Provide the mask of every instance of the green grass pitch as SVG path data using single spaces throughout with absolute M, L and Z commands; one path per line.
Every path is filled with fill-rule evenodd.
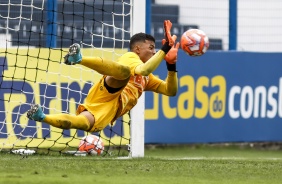
M 174 146 L 151 149 L 146 149 L 144 158 L 128 159 L 86 156 L 87 157 L 76 156 L 32 155 L 25 157 L 8 153 L 0 152 L 0 160 L 1 164 L 0 171 L 0 183 L 18 184 L 30 184 L 34 183 L 45 184 L 61 184 L 89 183 L 130 184 L 190 184 L 275 184 L 282 183 L 282 150 L 273 151 L 252 149 L 248 148 L 243 149 L 234 146 L 230 147 L 193 146 Z

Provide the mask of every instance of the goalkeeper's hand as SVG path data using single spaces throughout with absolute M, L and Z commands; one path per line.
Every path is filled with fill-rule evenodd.
M 165 20 L 164 23 L 164 33 L 165 39 L 168 43 L 169 46 L 173 46 L 174 45 L 174 41 L 171 35 L 171 31 L 170 31 L 172 26 L 172 22 L 171 24 L 170 20 Z
M 164 23 L 164 35 L 165 39 L 164 37 L 165 43 L 164 41 L 162 48 L 160 49 L 166 53 L 164 54 L 167 54 L 171 48 L 173 45 L 174 47 L 175 40 L 171 35 L 170 29 L 171 31 L 172 23 L 171 24 L 170 20 L 165 20 Z
M 169 64 L 175 64 L 177 61 L 177 57 L 179 46 L 180 45 L 178 41 L 176 44 L 174 44 L 166 55 L 164 59 L 165 59 L 165 61 Z M 174 35 L 173 34 L 172 38 L 175 43 L 177 37 Z M 164 38 L 162 41 L 162 44 L 165 44 L 166 40 Z

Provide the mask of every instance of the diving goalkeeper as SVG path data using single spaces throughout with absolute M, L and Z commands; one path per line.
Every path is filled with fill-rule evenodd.
M 27 113 L 27 117 L 32 120 L 43 122 L 47 123 L 55 127 L 63 129 L 78 129 L 90 132 L 96 132 L 105 128 L 109 123 L 113 123 L 117 118 L 123 115 L 133 108 L 137 103 L 138 99 L 144 91 L 151 91 L 169 96 L 175 96 L 178 90 L 178 81 L 176 69 L 177 53 L 180 44 L 176 42 L 176 35 L 171 36 L 170 30 L 173 24 L 168 20 L 164 20 L 164 32 L 165 37 L 162 41 L 163 45 L 161 49 L 157 53 L 155 47 L 155 37 L 144 33 L 138 33 L 132 36 L 130 40 L 130 51 L 123 55 L 115 62 L 98 57 L 87 57 L 81 55 L 79 44 L 74 44 L 70 46 L 68 54 L 64 58 L 65 64 L 69 65 L 80 64 L 94 70 L 103 75 L 99 82 L 93 85 L 89 91 L 84 104 L 80 104 L 77 109 L 76 115 L 64 114 L 58 114 L 50 115 L 44 114 L 40 105 L 36 104 L 31 106 Z M 166 80 L 161 80 L 152 74 L 163 60 L 165 59 L 168 71 Z

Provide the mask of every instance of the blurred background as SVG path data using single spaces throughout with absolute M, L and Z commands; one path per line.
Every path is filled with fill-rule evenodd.
M 251 0 L 200 0 L 196 1 L 190 0 L 156 0 L 150 1 L 151 3 L 151 31 L 157 38 L 162 29 L 160 27 L 164 18 L 170 19 L 174 24 L 174 33 L 179 35 L 189 28 L 197 28 L 202 30 L 210 37 L 210 50 L 229 50 L 248 51 L 271 52 L 282 52 L 282 20 L 282 1 L 278 0 L 268 0 L 270 1 L 258 0 L 255 1 Z M 229 48 L 230 41 L 235 41 L 237 36 L 237 48 Z M 234 38 L 229 38 L 229 36 L 233 36 Z M 233 32 L 235 28 L 237 31 Z
M 282 52 L 282 1 L 278 0 L 271 0 L 267 1 L 261 0 L 200 0 L 196 1 L 190 0 L 146 0 L 147 5 L 146 10 L 146 32 L 155 36 L 157 40 L 157 46 L 160 47 L 160 41 L 163 37 L 163 29 L 162 25 L 164 19 L 170 19 L 173 23 L 173 33 L 179 36 L 186 30 L 192 28 L 197 28 L 202 30 L 210 37 L 210 50 L 229 50 L 248 51 L 271 52 Z M 100 34 L 104 36 L 103 41 L 103 47 L 115 48 L 128 47 L 128 41 L 122 42 L 130 38 L 129 28 L 130 16 L 126 14 L 130 13 L 130 7 L 129 0 L 119 1 L 99 1 L 77 0 L 75 4 L 71 1 L 55 0 L 58 5 L 54 10 L 57 14 L 56 34 L 57 42 L 56 46 L 68 47 L 72 42 L 83 42 L 91 45 L 95 40 L 95 45 L 102 46 Z M 0 37 L 6 37 L 7 34 L 16 41 L 10 45 L 37 45 L 46 46 L 46 41 L 47 27 L 43 21 L 46 17 L 47 1 L 35 0 L 36 1 L 26 0 L 20 3 L 15 0 L 1 0 L 0 12 Z M 6 43 L 2 42 L 0 45 L 4 47 Z M 114 44 L 112 37 L 117 38 Z M 114 18 L 114 28 L 112 25 L 113 19 Z M 118 15 L 123 13 L 127 16 Z M 114 17 L 112 12 L 115 12 Z

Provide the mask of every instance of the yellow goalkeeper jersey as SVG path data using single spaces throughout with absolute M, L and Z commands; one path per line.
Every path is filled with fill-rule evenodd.
M 92 86 L 85 100 L 85 103 L 78 106 L 76 114 L 80 114 L 82 111 L 86 110 L 90 112 L 94 115 L 95 121 L 94 127 L 91 130 L 91 132 L 99 131 L 105 128 L 109 123 L 113 123 L 117 118 L 123 115 L 133 108 L 137 103 L 138 99 L 141 95 L 143 91 L 156 91 L 162 80 L 151 74 L 147 76 L 135 75 L 135 68 L 139 65 L 143 63 L 140 59 L 138 55 L 133 52 L 128 52 L 121 56 L 118 60 L 119 63 L 123 65 L 129 66 L 131 71 L 131 76 L 129 81 L 127 85 L 119 91 L 113 94 L 108 92 L 104 84 L 104 80 L 106 76 L 102 77 L 99 82 Z

